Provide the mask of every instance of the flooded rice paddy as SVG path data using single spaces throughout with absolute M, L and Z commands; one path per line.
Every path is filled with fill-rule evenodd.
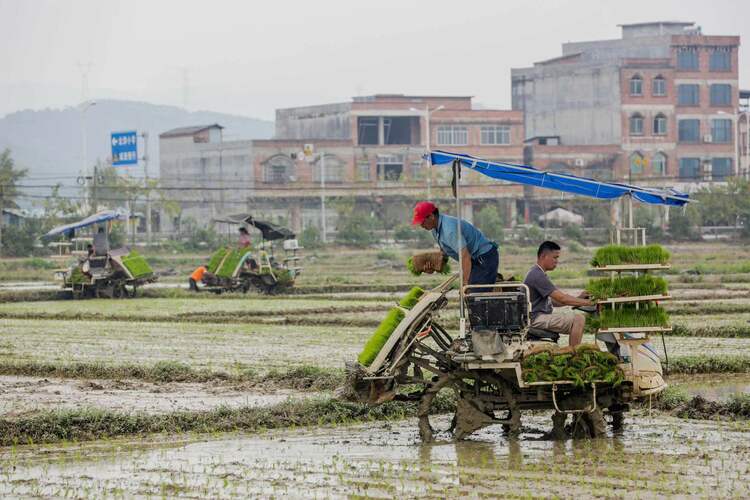
M 486 428 L 464 442 L 439 441 L 428 445 L 419 443 L 416 421 L 286 431 L 255 435 L 232 434 L 208 439 L 189 435 L 182 441 L 168 437 L 145 441 L 117 441 L 59 446 L 20 447 L 0 451 L 1 496 L 175 496 L 213 498 L 225 496 L 315 498 L 363 496 L 384 498 L 509 497 L 625 497 L 655 498 L 664 496 L 743 497 L 750 495 L 750 428 L 745 424 L 679 420 L 669 417 L 651 418 L 643 414 L 628 419 L 626 430 L 618 435 L 594 440 L 554 442 L 541 439 L 541 429 L 549 423 L 546 415 L 527 419 L 521 439 L 509 441 L 497 426 Z
M 750 421 L 743 418 L 684 419 L 642 409 L 628 413 L 625 431 L 602 439 L 554 442 L 542 438 L 551 425 L 548 413 L 525 414 L 521 438 L 509 440 L 498 426 L 482 429 L 463 442 L 455 442 L 442 433 L 435 444 L 421 444 L 414 419 L 332 427 L 318 426 L 249 433 L 209 434 L 174 433 L 76 442 L 39 443 L 0 447 L 0 497 L 240 497 L 524 497 L 750 497 Z M 386 310 L 403 294 L 376 288 L 393 283 L 437 285 L 437 277 L 410 278 L 396 263 L 384 265 L 374 253 L 345 252 L 320 256 L 309 263 L 299 283 L 301 289 L 322 285 L 359 287 L 354 291 L 268 297 L 235 294 L 191 296 L 179 291 L 173 296 L 118 300 L 0 302 L 0 409 L 0 433 L 3 423 L 66 411 L 93 410 L 128 416 L 138 414 L 168 419 L 180 412 L 211 412 L 223 408 L 286 408 L 284 402 L 316 396 L 328 398 L 345 362 L 354 360 Z M 674 268 L 700 268 L 701 274 L 669 274 L 675 300 L 667 305 L 681 333 L 664 338 L 670 360 L 691 357 L 750 359 L 750 284 L 729 264 L 750 257 L 750 250 L 710 245 L 675 251 Z M 668 383 L 686 394 L 720 402 L 750 392 L 750 363 L 739 364 L 729 372 L 668 376 Z M 563 287 L 575 291 L 585 284 L 588 255 L 584 251 L 562 264 L 570 267 L 558 276 Z M 263 374 L 275 372 L 328 377 L 323 387 L 280 380 L 263 386 Z M 516 274 L 528 268 L 533 251 L 503 253 L 503 265 Z M 8 293 L 32 287 L 20 277 L 0 289 Z M 451 329 L 457 321 L 456 312 L 448 310 L 441 319 Z M 351 258 L 365 255 L 360 271 L 351 274 Z M 662 340 L 656 337 L 652 345 L 663 356 Z M 449 416 L 435 419 L 446 429 Z

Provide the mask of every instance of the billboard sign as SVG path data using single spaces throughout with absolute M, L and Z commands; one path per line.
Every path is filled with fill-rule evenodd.
M 124 132 L 112 132 L 111 138 L 112 166 L 118 166 L 137 165 L 138 161 L 137 146 L 137 131 L 126 131 Z

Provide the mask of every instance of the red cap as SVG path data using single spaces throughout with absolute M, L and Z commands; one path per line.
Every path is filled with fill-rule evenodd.
M 421 201 L 423 202 L 419 202 L 415 205 L 413 218 L 412 223 L 414 225 L 418 225 L 422 223 L 426 217 L 427 217 L 435 211 L 437 207 L 433 203 L 425 201 Z

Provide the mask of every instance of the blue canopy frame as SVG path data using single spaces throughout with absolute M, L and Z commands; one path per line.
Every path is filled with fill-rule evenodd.
M 671 189 L 661 189 L 642 187 L 626 184 L 605 182 L 565 173 L 547 172 L 529 166 L 485 160 L 464 154 L 441 151 L 433 151 L 428 154 L 431 165 L 443 165 L 458 161 L 463 166 L 493 178 L 542 188 L 555 190 L 602 199 L 614 199 L 629 195 L 638 201 L 651 204 L 674 206 L 683 206 L 690 201 L 688 194 Z
M 58 226 L 50 230 L 50 231 L 41 237 L 44 239 L 48 239 L 63 234 L 69 234 L 75 230 L 93 225 L 107 222 L 113 220 L 127 221 L 128 217 L 128 213 L 118 210 L 105 210 L 96 213 L 81 220 L 76 222 Z
M 425 157 L 433 165 L 453 164 L 453 186 L 456 203 L 457 218 L 461 220 L 460 185 L 460 170 L 463 166 L 495 179 L 607 200 L 613 200 L 626 196 L 631 204 L 630 217 L 632 226 L 632 199 L 651 204 L 682 207 L 689 202 L 689 195 L 672 189 L 659 189 L 642 187 L 626 184 L 605 182 L 565 173 L 547 172 L 529 166 L 484 160 L 465 154 L 442 151 L 430 151 Z M 466 331 L 464 300 L 462 253 L 459 252 L 460 309 L 459 322 L 460 336 L 464 338 Z M 461 224 L 458 224 L 458 239 L 461 240 Z

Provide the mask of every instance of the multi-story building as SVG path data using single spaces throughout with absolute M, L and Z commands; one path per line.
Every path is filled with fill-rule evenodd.
M 252 140 L 254 191 L 248 203 L 250 209 L 283 216 L 295 230 L 311 225 L 321 225 L 321 196 L 355 199 L 355 203 L 385 212 L 398 206 L 402 213 L 386 215 L 407 221 L 410 209 L 401 210 L 416 199 L 449 199 L 449 168 L 428 168 L 423 156 L 427 149 L 446 149 L 492 159 L 518 163 L 523 160 L 523 130 L 522 115 L 520 111 L 473 109 L 470 97 L 409 96 L 397 94 L 356 97 L 350 102 L 276 110 L 276 134 L 272 140 Z M 486 202 L 499 203 L 513 214 L 508 220 L 515 220 L 516 201 L 523 191 L 517 186 L 489 181 L 481 175 L 467 173 L 462 184 L 465 201 L 464 214 L 471 219 L 473 206 Z M 327 210 L 326 215 L 327 227 L 335 227 L 336 210 Z
M 199 126 L 176 128 L 160 134 L 160 186 L 168 199 L 177 210 L 165 209 L 161 215 L 161 230 L 167 232 L 176 231 L 181 224 L 191 220 L 201 226 L 205 226 L 217 215 L 244 210 L 253 185 L 251 162 L 252 144 L 249 140 L 223 141 L 222 126 L 218 124 Z
M 621 39 L 570 43 L 563 44 L 561 57 L 536 63 L 531 68 L 512 69 L 512 109 L 523 112 L 525 137 L 557 137 L 559 145 L 543 145 L 536 141 L 528 158 L 541 158 L 535 165 L 545 167 L 551 164 L 572 170 L 589 168 L 589 162 L 575 152 L 597 153 L 592 160 L 600 165 L 603 160 L 610 163 L 615 179 L 653 179 L 655 183 L 668 184 L 723 180 L 739 173 L 738 124 L 738 49 L 740 41 L 738 36 L 706 36 L 691 22 L 653 22 L 623 25 Z

